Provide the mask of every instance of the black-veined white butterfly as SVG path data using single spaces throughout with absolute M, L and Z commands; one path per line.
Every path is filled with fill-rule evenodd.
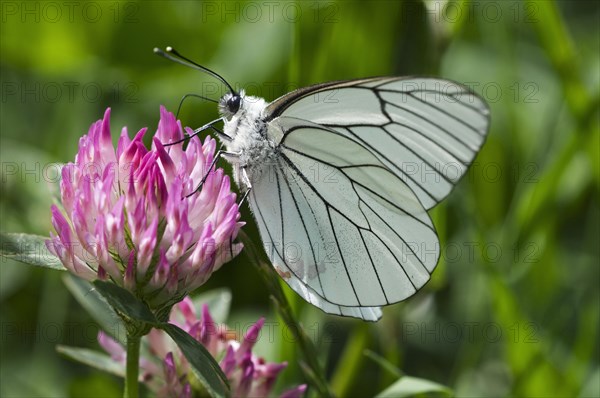
M 467 169 L 485 141 L 489 125 L 489 110 L 485 101 L 460 84 L 446 80 L 416 77 L 379 77 L 319 84 L 291 92 L 270 103 L 261 98 L 245 95 L 244 91 L 236 92 L 221 76 L 167 48 L 166 52 L 156 49 L 156 53 L 174 61 L 205 71 L 222 81 L 230 90 L 218 101 L 221 117 L 196 131 L 202 131 L 218 121 L 224 121 L 223 131 L 218 134 L 227 150 L 221 154 L 241 171 L 236 182 L 244 191 L 257 223 L 265 250 L 275 268 L 291 288 L 309 302 L 328 313 L 376 321 L 383 315 L 380 307 L 406 299 L 415 293 L 428 281 L 440 255 L 439 240 L 427 211 L 446 197 Z

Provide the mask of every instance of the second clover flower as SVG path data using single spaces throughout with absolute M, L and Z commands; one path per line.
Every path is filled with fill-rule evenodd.
M 142 140 L 146 133 L 145 127 L 131 139 L 124 127 L 115 150 L 112 143 L 109 123 L 110 109 L 105 112 L 104 118 L 91 125 L 88 133 L 80 139 L 78 152 L 74 162 L 63 166 L 60 188 L 63 211 L 52 205 L 52 222 L 57 233 L 47 243 L 48 248 L 72 272 L 88 280 L 100 279 L 109 280 L 129 290 L 153 309 L 167 308 L 180 300 L 188 293 L 203 284 L 215 270 L 240 252 L 241 244 L 233 242 L 242 224 L 235 194 L 231 190 L 229 177 L 220 169 L 209 172 L 199 192 L 194 193 L 214 159 L 216 141 L 208 136 L 202 145 L 198 137 L 192 137 L 184 151 L 182 144 L 166 147 L 162 144 L 185 138 L 182 126 L 171 113 L 161 107 L 159 127 L 152 139 L 151 149 L 147 149 Z M 193 132 L 187 127 L 188 136 Z
M 223 324 L 219 324 L 214 321 L 207 305 L 203 304 L 200 312 L 189 296 L 172 308 L 169 322 L 178 326 L 203 345 L 218 362 L 230 383 L 232 397 L 241 398 L 264 398 L 274 396 L 273 391 L 279 376 L 288 363 L 268 362 L 253 352 L 254 346 L 261 334 L 264 323 L 263 317 L 249 327 L 241 340 L 237 340 L 236 332 Z M 163 330 L 153 329 L 146 338 L 147 348 L 140 361 L 142 372 L 140 380 L 158 397 L 176 397 L 187 398 L 195 396 L 203 396 L 188 362 L 183 354 Z M 100 331 L 98 340 L 103 349 L 121 366 L 125 367 L 125 351 L 122 345 L 105 333 Z M 307 386 L 303 384 L 289 389 L 281 394 L 278 398 L 299 398 L 303 396 Z

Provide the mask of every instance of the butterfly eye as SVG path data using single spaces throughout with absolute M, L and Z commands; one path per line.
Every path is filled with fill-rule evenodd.
M 233 114 L 237 113 L 240 107 L 241 99 L 242 98 L 238 95 L 233 95 L 232 97 L 227 100 L 227 110 L 232 114 Z

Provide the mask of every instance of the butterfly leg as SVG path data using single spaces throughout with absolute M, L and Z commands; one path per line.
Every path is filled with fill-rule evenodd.
M 213 128 L 213 125 L 218 122 L 223 120 L 222 118 L 218 118 L 206 124 L 201 127 L 194 130 L 192 134 L 181 139 L 173 142 L 167 143 L 163 143 L 163 146 L 167 147 L 170 146 L 178 144 L 184 142 L 193 137 L 197 135 L 201 132 L 210 128 Z
M 211 172 L 213 168 L 221 156 L 222 157 L 238 157 L 239 153 L 234 152 L 230 152 L 223 150 L 219 150 L 215 155 L 207 171 L 194 191 L 185 196 L 188 197 L 194 194 L 200 190 Z
M 210 126 L 211 128 L 217 135 L 221 140 L 228 141 L 232 141 L 232 137 L 231 137 L 223 132 L 223 131 L 213 126 Z M 221 147 L 222 149 L 222 146 Z

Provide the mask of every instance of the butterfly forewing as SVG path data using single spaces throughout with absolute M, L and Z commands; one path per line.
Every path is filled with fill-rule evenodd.
M 268 119 L 281 116 L 300 118 L 332 128 L 360 143 L 376 156 L 411 188 L 425 208 L 429 209 L 445 198 L 465 172 L 485 140 L 489 123 L 489 111 L 485 102 L 465 87 L 451 81 L 429 78 L 395 78 L 385 77 L 324 84 L 302 89 L 284 96 L 267 106 Z

